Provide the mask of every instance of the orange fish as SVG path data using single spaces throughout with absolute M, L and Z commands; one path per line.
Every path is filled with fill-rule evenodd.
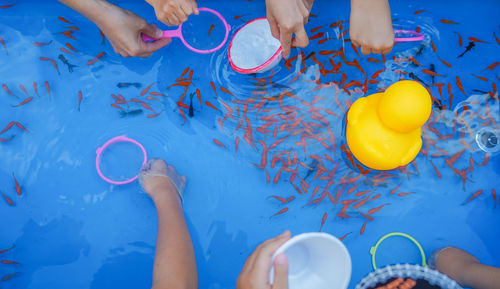
M 362 227 L 360 231 L 360 233 L 362 236 L 365 230 L 366 226 L 368 220 L 365 220 L 364 225 L 363 223 Z
M 7 260 L 1 260 L 0 263 L 5 264 L 19 264 L 18 262 Z
M 4 199 L 7 203 L 9 206 L 14 206 L 14 202 L 7 196 L 5 194 L 1 193 L 1 195 L 2 195 Z
M 318 30 L 326 26 L 327 25 L 322 25 L 311 29 L 310 32 L 313 33 L 317 32 Z
M 393 190 L 392 189 L 390 193 L 391 195 L 395 193 L 396 193 L 396 192 L 400 187 L 402 184 L 401 182 L 398 186 L 396 186 Z
M 38 95 L 37 83 L 35 82 L 33 82 L 33 87 L 36 95 Z
M 66 27 L 66 28 L 71 29 L 77 31 L 81 30 L 77 27 L 73 26 L 70 27 Z
M 152 83 L 145 88 L 145 89 L 141 91 L 140 96 L 143 96 L 148 93 L 149 89 L 151 88 L 154 83 L 154 82 Z
M 370 214 L 374 214 L 381 210 L 384 206 L 388 205 L 390 204 L 384 204 L 378 207 L 374 208 L 373 208 L 367 211 L 369 212 L 366 213 Z
M 288 208 L 284 208 L 282 209 L 276 213 L 271 216 L 270 218 L 284 213 L 288 211 L 290 209 Z
M 440 172 L 437 168 L 433 163 L 434 162 L 430 161 L 432 166 L 433 166 L 433 167 L 438 178 L 442 178 L 442 176 Z
M 59 75 L 60 73 L 60 72 L 58 68 L 57 64 L 53 59 L 45 57 L 39 57 L 40 60 L 45 61 L 50 61 L 51 63 L 58 73 Z
M 205 101 L 205 104 L 214 109 L 220 112 L 222 112 L 220 110 L 209 102 L 207 101 Z
M 461 80 L 460 80 L 459 76 L 456 76 L 456 83 L 457 87 L 461 90 L 464 95 L 467 96 L 467 95 L 464 90 L 462 84 Z
M 211 33 L 215 26 L 215 24 L 211 24 L 208 31 L 208 37 L 210 37 Z
M 217 91 L 215 86 L 213 82 L 211 81 L 210 83 L 212 87 L 212 88 L 214 91 L 217 97 Z
M 222 91 L 233 96 L 234 96 L 230 91 L 225 88 L 221 86 L 220 89 Z
M 44 46 L 48 45 L 52 43 L 52 39 L 51 41 L 45 43 L 39 42 L 34 42 L 33 45 L 38 47 L 43 46 Z
M 367 61 L 374 63 L 383 63 L 382 60 L 380 60 L 373 58 L 370 57 L 366 59 L 369 60 Z
M 223 148 L 226 148 L 226 146 L 218 140 L 214 138 L 213 141 L 215 144 Z
M 496 208 L 497 201 L 496 192 L 494 188 L 492 190 L 492 196 L 494 200 L 494 205 Z
M 82 99 L 82 92 L 80 91 L 78 91 L 78 111 L 80 111 L 80 107 Z
M 77 52 L 75 48 L 69 43 L 65 43 L 65 44 L 67 47 L 75 52 Z
M 320 227 L 319 231 L 321 231 L 323 226 L 326 221 L 327 217 L 327 213 L 325 212 L 322 218 L 321 226 Z
M 2 84 L 2 86 L 6 93 L 12 96 L 15 96 L 9 89 L 7 85 L 6 84 Z
M 71 34 L 75 31 L 71 30 L 66 30 L 68 31 L 59 32 L 55 34 L 62 34 L 69 38 L 76 40 L 76 38 Z
M 88 61 L 86 65 L 89 66 L 95 63 L 101 59 L 105 54 L 105 52 L 101 52 L 92 59 Z
M 15 177 L 14 172 L 12 175 L 14 179 L 16 188 L 16 192 L 19 197 L 22 193 L 20 185 Z
M 187 109 L 189 109 L 189 106 L 188 105 L 181 102 L 177 102 L 177 105 L 180 107 Z
M 237 153 L 238 148 L 240 139 L 239 139 L 238 135 L 235 140 L 235 153 Z
M 0 6 L 1 9 L 4 9 L 9 8 L 15 5 L 15 3 L 11 4 L 5 5 Z
M 437 50 L 431 38 L 431 46 L 435 54 L 437 51 Z
M 67 20 L 61 16 L 58 16 L 58 19 L 61 21 L 65 22 L 69 24 L 73 24 L 73 23 Z
M 444 77 L 445 75 L 438 74 L 432 71 L 426 69 L 422 69 L 422 72 L 431 76 L 439 76 Z
M 18 272 L 13 272 L 15 273 L 8 274 L 3 276 L 1 279 L 3 282 L 8 280 L 17 275 L 18 274 L 20 273 Z
M 22 91 L 29 97 L 30 96 L 26 89 L 25 88 L 21 83 L 19 86 Z
M 2 44 L 4 51 L 5 49 L 6 54 L 8 54 L 8 52 L 4 39 L 0 37 L 0 44 Z
M 488 43 L 488 42 L 472 37 L 467 38 L 471 41 L 482 43 Z
M 488 163 L 489 159 L 489 154 L 487 153 L 485 153 L 483 162 L 477 165 L 480 167 L 484 166 Z M 1 131 L 0 133 L 1 135 Z
M 16 105 L 12 106 L 13 107 L 18 107 L 23 105 L 29 102 L 33 99 L 33 97 L 29 97 L 27 98 L 20 103 Z
M 65 53 L 72 54 L 73 54 L 73 53 L 65 48 L 60 48 L 60 51 Z
M 449 20 L 443 19 L 441 19 L 440 22 L 446 24 L 459 24 L 459 23 Z
M 468 203 L 472 200 L 477 197 L 483 193 L 483 190 L 479 190 L 475 192 L 463 205 L 464 205 Z
M 400 193 L 396 196 L 401 197 L 407 196 L 413 194 L 414 194 L 414 192 L 403 192 L 405 193 Z
M 153 118 L 159 116 L 162 112 L 161 110 L 159 113 L 151 114 L 147 115 L 147 118 Z
M 479 79 L 484 81 L 489 82 L 489 80 L 487 78 L 479 76 L 472 74 L 473 76 Z
M 443 62 L 447 67 L 451 68 L 453 66 L 451 64 L 444 60 L 440 58 L 439 58 L 441 62 Z
M 292 196 L 288 198 L 285 198 L 273 195 L 268 197 L 269 198 L 275 198 L 275 199 L 280 201 L 283 204 L 289 203 L 291 201 L 295 199 L 295 198 L 296 197 Z
M 414 12 L 414 15 L 421 14 L 419 13 L 427 12 L 427 10 L 418 10 Z
M 51 93 L 50 87 L 48 81 L 45 81 L 44 84 L 47 92 L 50 97 Z
M 459 46 L 462 47 L 463 43 L 463 41 L 462 36 L 457 32 L 453 32 L 457 34 L 459 42 Z
M 101 38 L 102 38 L 101 45 L 104 45 L 105 43 L 105 36 L 103 32 L 101 31 L 103 30 L 99 30 Z
M 312 40 L 320 38 L 324 36 L 324 33 L 322 32 L 320 32 L 310 37 L 309 40 Z
M 483 70 L 492 70 L 496 68 L 500 62 L 496 62 L 486 68 Z

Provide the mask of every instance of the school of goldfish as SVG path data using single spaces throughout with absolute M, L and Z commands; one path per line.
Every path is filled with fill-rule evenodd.
M 497 83 L 500 79 L 497 73 L 499 62 L 479 63 L 472 69 L 474 78 L 491 86 L 488 91 L 474 91 L 464 83 L 453 68 L 452 59 L 459 61 L 477 45 L 500 45 L 500 39 L 493 32 L 491 39 L 480 39 L 473 36 L 464 36 L 470 43 L 464 47 L 463 37 L 459 32 L 443 29 L 445 33 L 457 34 L 457 45 L 465 51 L 456 57 L 440 55 L 431 37 L 416 45 L 411 54 L 394 52 L 389 55 L 362 56 L 348 38 L 348 21 L 341 20 L 309 29 L 310 40 L 325 47 L 334 42 L 344 43 L 340 48 L 308 52 L 300 51 L 280 64 L 293 76 L 285 83 L 274 80 L 275 74 L 249 75 L 247 81 L 255 87 L 243 96 L 213 80 L 194 77 L 195 69 L 188 66 L 179 71 L 178 77 L 164 92 L 154 88 L 156 83 L 147 83 L 137 97 L 127 97 L 118 92 L 110 95 L 110 106 L 119 111 L 122 116 L 147 111 L 146 118 L 155 118 L 164 112 L 162 104 L 166 96 L 178 95 L 175 100 L 179 117 L 186 123 L 194 114 L 193 96 L 197 107 L 205 106 L 217 115 L 216 122 L 223 135 L 212 138 L 214 144 L 237 155 L 243 143 L 259 157 L 248 160 L 261 172 L 267 183 L 288 182 L 290 191 L 267 196 L 280 207 L 270 217 L 275 218 L 293 210 L 289 205 L 293 202 L 303 202 L 304 206 L 317 206 L 323 202 L 329 204 L 318 223 L 318 230 L 322 230 L 328 219 L 362 218 L 363 222 L 358 232 L 363 235 L 368 223 L 375 220 L 377 213 L 389 207 L 390 203 L 380 203 L 379 199 L 411 197 L 415 193 L 403 190 L 405 181 L 420 175 L 419 166 L 432 167 L 436 177 L 446 182 L 462 182 L 464 190 L 464 205 L 483 195 L 490 194 L 494 208 L 499 200 L 494 187 L 485 184 L 485 188 L 471 192 L 467 191 L 467 184 L 473 180 L 473 172 L 488 164 L 489 155 L 475 148 L 475 131 L 472 126 L 499 128 Z M 341 134 L 347 111 L 357 97 L 385 89 L 390 84 L 383 79 L 386 74 L 401 79 L 412 79 L 421 82 L 428 90 L 433 100 L 433 111 L 429 120 L 423 128 L 423 145 L 419 157 L 407 166 L 390 171 L 372 171 L 355 160 Z M 47 80 L 42 84 L 33 81 L 33 93 L 21 84 L 1 83 L 5 94 L 16 98 L 17 102 L 12 104 L 12 109 L 21 109 L 42 93 L 41 86 L 50 97 L 52 88 Z M 80 50 L 74 47 L 79 28 L 77 24 L 64 17 L 58 16 L 63 31 L 53 32 L 68 38 L 63 47 L 57 47 L 62 54 L 59 58 L 71 73 L 75 67 L 64 56 L 73 57 Z M 21 122 L 11 121 L 5 125 L 0 123 L 0 143 L 14 141 L 16 133 L 31 133 Z M 431 51 L 447 67 L 437 72 L 434 64 L 427 65 L 417 58 L 425 51 Z M 58 59 L 40 56 L 39 60 L 61 75 Z M 74 92 L 75 106 L 79 111 L 85 104 L 85 91 L 79 89 Z M 101 52 L 86 62 L 87 66 L 103 63 L 107 53 Z M 12 172 L 13 190 L 18 196 L 22 196 L 22 185 Z M 8 206 L 15 206 L 16 199 L 3 188 L 2 196 Z M 205 81 L 212 89 L 204 92 L 192 84 L 196 81 Z M 458 108 L 453 96 L 459 92 L 467 98 Z M 33 42 L 34 47 L 56 46 L 54 41 Z M 9 54 L 9 43 L 0 37 L 3 53 Z M 117 87 L 142 87 L 142 83 L 119 83 Z M 441 18 L 440 24 L 455 26 L 459 23 Z M 366 63 L 380 67 L 370 74 Z M 1 277 L 4 282 L 15 276 L 16 272 Z M 1 264 L 19 264 L 15 261 L 2 259 Z M 245 15 L 237 15 L 232 18 L 244 22 Z M 0 6 L 1 10 L 11 8 L 13 4 Z M 0 255 L 9 251 L 14 247 L 0 250 Z M 481 93 L 480 97 L 468 97 L 474 93 Z M 417 10 L 415 15 L 428 12 Z M 207 30 L 209 37 L 214 25 Z M 104 45 L 105 36 L 100 32 Z M 348 68 L 356 73 L 347 73 Z M 340 238 L 346 238 L 350 232 Z

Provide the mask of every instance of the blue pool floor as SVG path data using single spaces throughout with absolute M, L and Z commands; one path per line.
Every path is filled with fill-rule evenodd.
M 334 85 L 317 88 L 317 83 L 341 82 L 342 73 L 322 75 L 313 58 L 330 70 L 329 56 L 318 52 L 344 49 L 348 61 L 358 60 L 366 75 L 337 56 L 332 58 L 349 80 L 363 81 L 381 69 L 385 69 L 367 89 L 368 95 L 402 78 L 410 79 L 410 73 L 428 84 L 433 95 L 439 99 L 438 83 L 443 83 L 441 103 L 449 109 L 448 82 L 454 97 L 450 108 L 476 95 L 482 104 L 469 106 L 483 113 L 487 102 L 493 119 L 500 123 L 498 98 L 488 96 L 499 84 L 499 68 L 485 69 L 498 61 L 500 28 L 496 20 L 499 3 L 493 0 L 472 4 L 468 1 L 427 1 L 391 1 L 394 26 L 406 29 L 419 29 L 427 37 L 422 43 L 397 44 L 383 63 L 381 56 L 358 56 L 349 43 L 337 38 L 341 31 L 330 23 L 349 19 L 348 1 L 322 1 L 314 4 L 307 31 L 323 25 L 317 32 L 331 39 L 322 44 L 315 40 L 307 48 L 291 53 L 296 57 L 289 72 L 283 61 L 274 70 L 263 75 L 242 76 L 232 71 L 227 61 L 227 46 L 212 55 L 199 55 L 189 52 L 177 40 L 148 59 L 122 58 L 114 53 L 108 41 L 103 44 L 96 26 L 67 7 L 50 1 L 19 1 L 12 7 L 0 10 L 0 34 L 7 50 L 0 46 L 0 83 L 7 86 L 12 95 L 0 88 L 0 130 L 14 120 L 27 130 L 14 126 L 0 136 L 8 141 L 0 142 L 0 191 L 15 204 L 0 200 L 0 250 L 16 246 L 0 256 L 0 260 L 11 260 L 20 264 L 0 264 L 0 277 L 16 272 L 20 274 L 0 283 L 1 288 L 150 288 L 157 225 L 154 205 L 137 183 L 115 187 L 100 180 L 95 169 L 95 150 L 110 138 L 124 134 L 141 142 L 149 155 L 164 158 L 188 178 L 183 205 L 195 250 L 201 288 L 234 288 L 235 281 L 248 255 L 263 241 L 289 229 L 293 235 L 320 230 L 342 238 L 351 255 L 353 267 L 350 289 L 372 270 L 369 249 L 385 234 L 396 231 L 408 233 L 420 242 L 427 256 L 437 248 L 451 244 L 469 251 L 486 264 L 500 266 L 499 229 L 500 199 L 493 197 L 493 189 L 500 193 L 500 157 L 493 154 L 482 167 L 485 155 L 475 147 L 466 150 L 453 166 L 462 171 L 475 164 L 465 184 L 445 163 L 445 155 L 433 146 L 407 167 L 408 173 L 392 170 L 385 182 L 373 182 L 379 172 L 371 172 L 358 180 L 359 186 L 350 194 L 346 193 L 353 185 L 346 185 L 336 205 L 327 197 L 317 204 L 309 204 L 315 187 L 321 188 L 319 196 L 330 180 L 317 178 L 303 166 L 298 166 L 297 174 L 310 188 L 286 171 L 276 178 L 280 168 L 295 154 L 298 160 L 317 167 L 313 156 L 318 156 L 329 171 L 339 164 L 330 193 L 334 196 L 344 181 L 359 176 L 359 169 L 354 170 L 341 147 L 345 144 L 343 117 L 348 103 L 364 95 L 363 89 L 352 86 L 348 93 Z M 297 98 L 285 96 L 284 105 L 296 108 L 295 117 L 304 117 L 300 129 L 315 123 L 320 125 L 312 128 L 319 137 L 305 139 L 307 152 L 298 143 L 304 133 L 292 136 L 270 149 L 268 165 L 261 170 L 262 142 L 268 147 L 289 134 L 284 130 L 273 136 L 274 124 L 267 131 L 259 129 L 269 116 L 285 127 L 286 115 L 274 97 L 289 89 Z M 265 15 L 264 1 L 200 1 L 199 5 L 217 9 L 232 25 L 231 35 L 247 21 Z M 418 250 L 405 240 L 394 238 L 382 243 L 377 254 L 378 266 L 401 262 L 419 263 Z M 187 67 L 194 73 L 183 103 L 190 105 L 189 94 L 201 90 L 201 102 L 193 96 L 194 117 L 177 104 L 183 93 L 181 87 L 170 87 Z M 138 153 L 129 147 L 121 147 L 107 158 L 121 163 L 105 167 L 110 170 L 138 167 Z M 358 210 L 350 207 L 346 213 L 353 218 L 340 218 L 341 202 L 364 190 L 370 190 L 371 197 L 381 195 Z M 430 130 L 424 143 L 434 140 L 450 156 L 463 149 L 459 127 L 450 139 L 442 140 Z M 131 101 L 129 109 L 143 109 L 141 114 L 121 116 L 112 94 L 145 101 L 155 113 Z M 154 10 L 142 1 L 121 1 L 120 5 L 155 23 Z M 449 112 L 433 126 L 443 134 L 450 134 L 453 114 Z M 71 40 L 60 33 L 70 25 L 59 20 L 60 15 L 79 28 Z M 458 58 L 469 42 L 468 36 L 484 40 L 462 57 Z M 388 203 L 368 221 L 359 213 Z M 324 126 L 310 110 L 311 101 L 330 125 Z M 445 77 L 431 77 L 421 71 L 432 66 Z M 71 72 L 58 58 L 60 54 L 77 67 Z M 34 98 L 25 105 L 13 107 L 27 97 L 20 85 Z M 39 57 L 55 59 L 59 72 Z M 91 65 L 86 64 L 101 52 L 106 52 L 102 59 Z M 61 51 L 69 42 L 77 52 L 70 54 Z M 272 156 L 281 154 L 283 158 L 271 169 Z M 286 205 L 271 196 L 294 198 Z M 139 83 L 140 87 L 117 87 L 118 83 Z M 319 140 L 331 146 L 330 135 L 334 135 L 336 144 L 327 149 Z M 302 74 L 301 52 L 309 58 L 303 62 L 307 68 Z M 17 194 L 13 175 L 20 184 L 21 195 Z M 466 94 L 456 86 L 458 75 Z M 469 198 L 480 189 L 484 191 L 468 203 Z M 451 20 L 460 24 L 444 24 L 441 19 Z M 422 67 L 408 61 L 412 55 Z M 270 217 L 286 207 L 288 212 Z M 140 94 L 151 83 L 149 94 Z M 45 46 L 34 46 L 35 42 L 51 43 Z M 433 118 L 441 112 L 435 105 Z M 83 95 L 79 107 L 78 94 L 80 90 Z M 461 47 L 458 41 L 458 34 L 464 39 Z M 224 144 L 226 148 L 216 145 L 214 139 Z M 436 174 L 433 165 L 440 171 L 441 179 Z M 489 121 L 476 118 L 480 125 Z M 132 168 L 119 173 L 131 174 Z M 233 95 L 224 92 L 220 87 L 228 89 Z M 207 100 L 219 110 L 206 105 Z M 449 68 L 440 58 L 450 63 Z

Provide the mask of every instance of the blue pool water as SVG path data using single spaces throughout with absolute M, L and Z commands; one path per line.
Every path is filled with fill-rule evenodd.
M 426 36 L 424 42 L 397 44 L 384 64 L 380 55 L 370 55 L 379 62 L 358 56 L 349 43 L 336 38 L 342 31 L 331 23 L 348 19 L 348 1 L 323 1 L 315 3 L 307 29 L 310 36 L 323 32 L 322 36 L 303 49 L 305 72 L 298 50 L 289 72 L 283 61 L 273 71 L 260 75 L 242 76 L 232 71 L 226 59 L 227 46 L 212 55 L 198 55 L 190 52 L 177 40 L 148 59 L 124 59 L 116 55 L 107 41 L 103 44 L 97 27 L 70 9 L 51 1 L 18 1 L 13 7 L 0 9 L 0 34 L 7 50 L 0 46 L 0 80 L 14 96 L 0 88 L 0 130 L 14 120 L 28 131 L 15 126 L 0 135 L 5 141 L 0 142 L 0 192 L 15 203 L 12 207 L 3 198 L 0 202 L 0 250 L 16 245 L 12 250 L 0 255 L 0 259 L 15 261 L 20 264 L 0 264 L 0 277 L 17 272 L 16 276 L 0 283 L 2 288 L 150 288 L 157 225 L 155 207 L 136 182 L 123 186 L 109 185 L 99 178 L 95 169 L 95 150 L 112 137 L 124 134 L 141 142 L 149 155 L 164 158 L 188 178 L 183 206 L 195 248 L 201 288 L 232 288 L 246 258 L 259 243 L 288 229 L 294 234 L 320 230 L 323 216 L 327 216 L 321 230 L 343 238 L 354 262 L 350 289 L 372 270 L 369 249 L 386 233 L 397 231 L 408 233 L 419 241 L 427 255 L 441 246 L 454 245 L 473 253 L 484 263 L 500 267 L 499 230 L 500 200 L 493 198 L 492 189 L 500 193 L 500 157 L 492 154 L 482 167 L 485 155 L 471 141 L 468 129 L 460 124 L 452 131 L 454 115 L 450 111 L 448 83 L 454 96 L 451 107 L 469 98 L 468 108 L 482 116 L 469 119 L 471 130 L 494 126 L 486 113 L 498 124 L 500 118 L 498 101 L 487 94 L 500 85 L 499 68 L 484 69 L 498 61 L 500 29 L 498 20 L 499 2 L 491 0 L 472 4 L 468 1 L 425 1 L 391 1 L 394 26 L 413 30 L 418 26 Z M 346 103 L 365 95 L 363 87 L 351 86 L 348 93 L 334 85 L 317 85 L 342 81 L 342 72 L 348 77 L 341 87 L 353 80 L 363 82 L 385 67 L 367 88 L 368 95 L 402 78 L 416 76 L 431 87 L 432 95 L 439 99 L 439 83 L 443 83 L 441 103 L 449 109 L 432 126 L 442 134 L 452 136 L 443 139 L 428 129 L 423 149 L 428 145 L 426 157 L 422 152 L 408 168 L 408 174 L 394 170 L 382 182 L 378 171 L 363 175 L 352 185 L 345 182 L 359 176 L 341 148 L 345 144 L 343 125 Z M 247 21 L 265 15 L 264 1 L 200 1 L 200 5 L 221 11 L 232 27 L 231 35 Z M 378 266 L 400 262 L 419 263 L 419 252 L 404 239 L 390 239 L 382 244 L 377 255 Z M 105 167 L 113 177 L 129 177 L 140 162 L 140 152 L 126 146 L 118 147 L 106 157 Z M 177 104 L 184 91 L 182 87 L 171 86 L 187 67 L 193 71 L 192 81 L 182 102 L 188 106 L 193 92 L 193 116 Z M 322 75 L 314 58 L 327 70 L 332 69 L 327 50 L 339 51 L 343 46 L 347 62 L 357 59 L 368 78 L 358 68 L 346 64 L 340 56 L 331 57 L 335 64 L 342 63 L 339 72 Z M 121 6 L 153 21 L 155 11 L 142 1 L 120 1 Z M 367 190 L 370 201 L 358 209 L 351 205 L 345 213 L 352 218 L 340 215 L 343 200 L 356 199 L 355 194 Z M 466 147 L 465 151 L 452 167 L 465 171 L 473 160 L 474 168 L 468 171 L 465 186 L 444 160 Z M 115 108 L 113 95 L 121 94 L 128 102 L 121 107 L 130 110 L 142 109 L 142 113 L 125 115 Z M 360 214 L 387 203 L 369 222 Z M 472 50 L 457 59 L 469 42 L 468 36 L 480 39 Z M 338 171 L 329 178 L 327 173 L 315 179 L 319 164 L 330 172 L 338 165 Z M 68 30 L 67 26 L 76 26 L 75 40 L 57 33 Z M 269 149 L 267 166 L 260 168 L 263 144 Z M 431 77 L 421 71 L 432 66 L 442 77 Z M 27 98 L 20 85 L 34 98 L 20 107 L 13 107 Z M 90 66 L 86 63 L 101 52 L 106 52 L 102 59 Z M 74 67 L 72 73 L 59 58 L 62 54 Z M 285 205 L 270 196 L 295 198 Z M 77 52 L 70 54 L 60 51 L 69 43 Z M 326 187 L 328 194 L 317 204 L 307 204 L 322 195 Z M 13 175 L 21 186 L 22 194 L 17 196 Z M 54 59 L 60 72 L 56 71 L 50 62 L 39 57 Z M 131 98 L 146 102 L 152 110 L 145 108 Z M 478 197 L 466 202 L 477 190 L 484 190 Z M 461 79 L 465 94 L 456 85 L 458 75 Z M 443 24 L 440 19 L 452 20 L 460 24 Z M 36 46 L 34 42 L 51 42 L 48 46 Z M 72 25 L 59 21 L 58 15 L 70 21 Z M 460 48 L 456 31 L 464 39 Z M 119 83 L 139 83 L 125 88 Z M 286 207 L 288 212 L 270 217 Z M 432 164 L 442 173 L 438 179 Z M 78 91 L 82 93 L 82 102 L 78 105 Z M 435 106 L 433 117 L 442 112 Z M 460 140 L 462 130 L 468 143 Z M 227 147 L 215 145 L 214 138 Z M 208 106 L 206 101 L 214 105 L 220 112 Z M 318 45 L 324 37 L 333 38 Z M 140 94 L 151 83 L 148 93 Z M 412 64 L 411 55 L 420 65 Z M 233 95 L 224 92 L 220 87 L 228 89 Z M 317 186 L 317 196 L 310 198 Z M 439 58 L 451 64 L 448 68 Z

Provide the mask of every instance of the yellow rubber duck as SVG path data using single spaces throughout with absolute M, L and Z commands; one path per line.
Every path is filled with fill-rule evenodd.
M 378 93 L 357 99 L 348 111 L 346 133 L 347 143 L 352 153 L 363 165 L 376 170 L 389 170 L 406 165 L 414 159 L 422 147 L 421 128 L 429 118 L 432 106 L 431 98 L 427 90 L 419 83 L 415 81 L 404 80 L 395 83 L 388 87 L 384 93 Z

